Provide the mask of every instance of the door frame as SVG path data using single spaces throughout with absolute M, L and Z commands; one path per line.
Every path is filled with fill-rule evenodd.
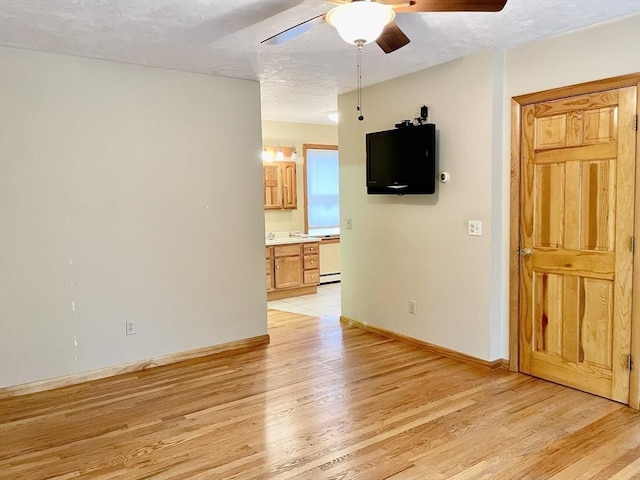
M 521 132 L 522 122 L 521 113 L 524 106 L 541 102 L 555 100 L 567 97 L 632 86 L 637 86 L 636 115 L 640 116 L 640 73 L 637 73 L 527 94 L 513 97 L 511 102 L 510 201 L 509 296 L 509 370 L 519 372 L 520 333 L 519 329 L 520 271 L 520 258 L 518 253 L 520 245 L 521 167 Z M 635 195 L 634 234 L 636 245 L 633 261 L 632 309 L 631 316 L 631 353 L 634 363 L 630 376 L 629 406 L 637 410 L 640 409 L 640 306 L 640 243 L 640 192 Z M 636 128 L 636 165 L 635 172 L 636 192 L 640 186 L 640 129 Z

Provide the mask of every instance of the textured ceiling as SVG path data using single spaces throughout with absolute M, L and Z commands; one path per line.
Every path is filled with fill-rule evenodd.
M 8 46 L 237 78 L 261 81 L 263 118 L 295 122 L 328 123 L 326 113 L 336 109 L 337 95 L 354 89 L 356 82 L 356 48 L 343 42 L 331 26 L 323 23 L 283 46 L 261 45 L 260 41 L 282 30 L 329 10 L 332 5 L 321 0 L 0 0 L 0 44 Z M 411 39 L 411 44 L 387 56 L 374 44 L 366 46 L 363 53 L 363 85 L 371 85 L 489 48 L 507 49 L 517 45 L 635 13 L 640 13 L 640 0 L 508 0 L 506 7 L 500 13 L 446 13 L 398 14 L 395 21 Z M 620 48 L 640 48 L 636 45 Z

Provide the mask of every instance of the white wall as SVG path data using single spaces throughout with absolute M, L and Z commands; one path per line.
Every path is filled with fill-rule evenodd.
M 261 143 L 259 83 L 4 48 L 0 50 L 0 331 L 0 385 L 8 386 L 77 373 L 266 334 L 260 153 Z M 137 321 L 137 335 L 125 336 L 126 319 Z
M 617 21 L 607 22 L 591 28 L 582 29 L 569 34 L 543 40 L 506 51 L 505 90 L 505 98 L 575 84 L 633 73 L 640 71 L 640 15 L 632 15 Z M 505 108 L 510 108 L 510 103 L 506 102 Z
M 304 231 L 304 189 L 303 166 L 303 144 L 338 145 L 338 129 L 336 125 L 307 124 L 270 121 L 265 120 L 262 124 L 263 144 L 286 147 L 295 146 L 298 154 L 297 163 L 297 178 L 298 208 L 294 210 L 265 210 L 265 232 L 279 232 Z
M 510 98 L 516 95 L 640 71 L 640 15 L 517 48 L 506 52 L 483 52 L 401 78 L 367 88 L 363 92 L 364 122 L 357 122 L 354 114 L 355 92 L 339 96 L 340 123 L 339 134 L 341 161 L 341 217 L 353 219 L 353 230 L 344 230 L 341 238 L 343 307 L 344 316 L 487 360 L 508 357 L 509 166 Z M 380 197 L 366 195 L 364 162 L 365 158 L 364 137 L 366 132 L 388 129 L 400 120 L 416 117 L 422 103 L 430 107 L 431 119 L 438 127 L 439 169 L 451 172 L 451 183 L 438 185 L 436 196 Z M 469 219 L 483 220 L 485 234 L 481 237 L 467 237 L 466 224 Z M 417 300 L 417 315 L 407 314 L 408 299 Z
M 340 123 L 339 136 L 341 155 L 341 214 L 343 222 L 341 245 L 342 284 L 342 307 L 344 316 L 481 358 L 490 357 L 490 322 L 492 215 L 491 169 L 493 150 L 492 128 L 495 122 L 493 108 L 493 66 L 495 53 L 485 52 L 365 89 L 362 100 L 365 120 L 358 123 L 354 113 L 355 94 L 339 96 Z M 416 117 L 424 103 L 430 108 L 430 120 L 437 125 L 437 145 L 439 169 L 450 172 L 451 180 L 446 184 L 438 184 L 436 194 L 431 196 L 374 196 L 365 194 L 365 132 L 393 129 L 396 122 Z M 484 235 L 480 238 L 467 236 L 467 222 L 471 219 L 484 221 Z M 408 299 L 417 301 L 417 315 L 408 314 Z M 345 230 L 345 218 L 352 218 L 353 230 Z

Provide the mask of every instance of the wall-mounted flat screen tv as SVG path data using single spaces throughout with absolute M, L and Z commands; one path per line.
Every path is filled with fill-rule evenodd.
M 435 143 L 435 124 L 417 125 L 366 134 L 366 181 L 368 194 L 393 194 L 397 195 L 412 194 L 435 194 L 436 166 Z

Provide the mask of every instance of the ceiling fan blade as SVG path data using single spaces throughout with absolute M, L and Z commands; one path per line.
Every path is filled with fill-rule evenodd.
M 391 22 L 386 25 L 383 31 L 376 41 L 382 50 L 387 54 L 391 53 L 399 49 L 408 44 L 410 40 L 398 26 L 395 22 Z
M 406 7 L 394 8 L 397 13 L 435 12 L 457 12 L 461 11 L 472 12 L 497 12 L 502 10 L 507 2 L 507 0 L 413 0 L 411 5 Z
M 408 8 L 414 4 L 416 0 L 371 0 L 377 3 L 387 5 L 396 10 L 399 8 Z M 351 3 L 354 1 L 360 1 L 358 0 L 324 0 L 325 2 L 330 3 L 336 5 L 342 5 L 347 3 Z
M 395 9 L 397 8 L 404 7 L 408 7 L 412 5 L 416 1 L 406 0 L 374 0 L 378 3 L 388 5 Z
M 268 38 L 260 42 L 266 44 L 277 45 L 285 43 L 295 38 L 304 33 L 316 25 L 323 23 L 325 20 L 325 14 L 321 14 L 317 16 L 291 27 Z

